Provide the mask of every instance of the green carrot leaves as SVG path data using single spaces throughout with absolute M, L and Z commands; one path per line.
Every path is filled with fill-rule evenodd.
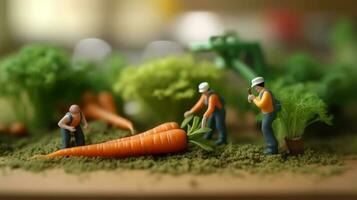
M 207 151 L 213 151 L 213 147 L 209 144 L 209 142 L 203 139 L 203 135 L 208 132 L 212 130 L 211 129 L 207 127 L 200 127 L 201 121 L 199 117 L 197 116 L 190 116 L 186 118 L 182 121 L 181 128 L 183 128 L 187 127 L 187 130 L 188 142 L 198 146 L 203 149 Z M 192 125 L 188 124 L 193 120 Z
M 189 142 L 198 146 L 207 151 L 212 151 L 214 150 L 212 146 L 209 144 L 207 143 L 209 142 L 204 141 L 200 140 L 202 141 L 189 140 Z
M 190 122 L 193 118 L 193 115 L 186 117 L 181 124 L 181 127 L 182 129 L 186 127 Z
M 210 132 L 212 130 L 210 128 L 206 127 L 198 129 L 196 129 L 196 130 L 189 133 L 188 136 L 194 136 L 199 135 L 200 136 L 204 133 Z

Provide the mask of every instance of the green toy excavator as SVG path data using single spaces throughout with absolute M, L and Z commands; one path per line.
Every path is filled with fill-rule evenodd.
M 258 75 L 263 76 L 264 75 L 265 63 L 264 56 L 259 43 L 255 42 L 244 42 L 240 40 L 236 33 L 232 32 L 218 36 L 214 36 L 210 37 L 208 41 L 196 43 L 192 43 L 189 47 L 190 50 L 194 52 L 216 52 L 218 56 L 215 61 L 218 68 L 232 68 L 236 72 L 240 74 L 248 81 L 249 81 Z

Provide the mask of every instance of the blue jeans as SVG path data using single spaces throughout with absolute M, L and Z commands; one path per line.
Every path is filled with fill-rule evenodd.
M 277 115 L 277 114 L 274 110 L 273 112 L 264 114 L 263 112 L 262 126 L 263 127 L 261 127 L 264 138 L 267 145 L 266 153 L 270 154 L 274 154 L 278 153 L 278 143 L 273 131 L 272 126 L 273 121 L 276 119 Z
M 225 109 L 223 108 L 221 109 L 215 109 L 215 110 L 212 114 L 207 120 L 207 123 L 208 127 L 212 129 L 212 131 L 208 132 L 205 136 L 206 139 L 211 139 L 213 134 L 213 130 L 217 130 L 219 134 L 217 142 L 226 143 L 227 137 L 225 121 Z
M 75 126 L 76 131 L 72 133 L 68 130 L 63 128 L 61 128 L 62 142 L 62 149 L 71 147 L 71 145 L 70 143 L 72 135 L 74 136 L 75 140 L 75 146 L 83 146 L 85 143 L 84 135 L 82 131 L 81 126 L 77 126 L 76 128 Z

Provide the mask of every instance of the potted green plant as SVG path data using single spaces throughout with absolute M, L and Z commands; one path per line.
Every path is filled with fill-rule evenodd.
M 303 142 L 302 138 L 306 128 L 310 125 L 316 122 L 323 122 L 330 125 L 332 117 L 327 113 L 326 105 L 322 99 L 315 93 L 311 92 L 309 86 L 305 84 L 295 84 L 289 86 L 281 87 L 276 90 L 277 98 L 281 101 L 282 105 L 282 110 L 278 114 L 277 120 L 275 120 L 274 127 L 279 135 L 279 136 L 284 138 L 285 141 L 290 154 L 293 155 L 297 155 L 303 153 L 304 149 Z

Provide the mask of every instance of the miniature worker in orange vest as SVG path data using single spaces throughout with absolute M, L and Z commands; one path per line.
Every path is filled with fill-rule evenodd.
M 204 83 L 199 84 L 199 92 L 202 94 L 199 100 L 192 108 L 192 109 L 184 113 L 184 116 L 187 117 L 202 110 L 206 105 L 207 109 L 203 116 L 201 127 L 205 127 L 207 122 L 208 127 L 213 130 L 205 134 L 205 139 L 211 139 L 213 132 L 216 128 L 219 134 L 218 140 L 214 143 L 217 145 L 225 144 L 227 143 L 226 138 L 225 112 L 224 105 L 224 101 L 222 97 L 209 87 L 209 84 L 206 82 L 202 82 Z
M 74 136 L 75 140 L 75 145 L 77 146 L 81 146 L 85 144 L 85 139 L 80 125 L 83 123 L 85 129 L 89 128 L 88 127 L 88 124 L 78 105 L 71 105 L 69 109 L 69 112 L 58 122 L 58 126 L 61 128 L 62 142 L 62 148 L 69 148 L 70 146 L 71 137 Z
M 252 80 L 251 88 L 254 88 L 259 94 L 258 98 L 252 94 L 249 94 L 248 99 L 248 103 L 253 103 L 260 109 L 263 114 L 262 125 L 262 132 L 267 145 L 267 147 L 264 152 L 265 154 L 269 155 L 278 153 L 278 142 L 274 134 L 272 127 L 272 122 L 276 119 L 278 111 L 281 109 L 281 105 L 279 101 L 275 99 L 271 91 L 265 88 L 264 77 L 257 77 Z

